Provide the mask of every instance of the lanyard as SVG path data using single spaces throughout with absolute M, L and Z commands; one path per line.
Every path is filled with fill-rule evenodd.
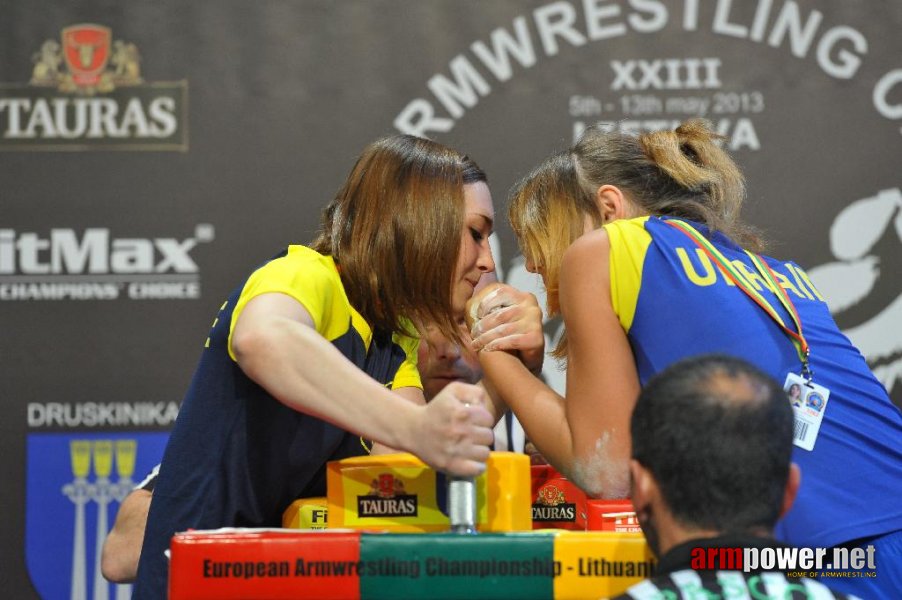
M 769 315 L 790 338 L 798 354 L 802 364 L 802 375 L 809 384 L 812 374 L 810 367 L 810 347 L 803 334 L 802 323 L 797 311 L 786 291 L 778 282 L 772 270 L 760 256 L 745 250 L 756 269 L 767 282 L 789 315 L 796 327 L 797 332 L 787 327 L 780 315 L 770 304 L 711 242 L 686 222 L 668 219 L 664 222 L 685 234 L 716 264 L 720 267 L 727 277 Z

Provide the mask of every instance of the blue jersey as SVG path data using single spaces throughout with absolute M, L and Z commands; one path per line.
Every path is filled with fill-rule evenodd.
M 778 538 L 798 546 L 828 547 L 902 529 L 902 414 L 870 371 L 862 355 L 838 329 L 825 302 L 802 269 L 794 263 L 763 257 L 792 301 L 800 317 L 805 337 L 810 344 L 813 381 L 831 391 L 813 451 L 794 447 L 793 460 L 801 467 L 802 483 L 795 505 L 777 525 Z M 631 344 L 641 384 L 676 360 L 705 353 L 724 353 L 748 360 L 782 384 L 789 373 L 800 373 L 800 358 L 788 334 L 721 271 L 690 238 L 658 217 L 619 220 L 605 226 L 610 240 L 611 303 Z M 779 313 L 784 322 L 792 329 L 792 320 L 742 248 L 720 233 L 708 238 Z M 708 233 L 704 226 L 694 225 L 701 233 Z
M 205 348 L 167 446 L 154 492 L 140 563 L 135 597 L 165 598 L 166 560 L 163 554 L 174 532 L 225 527 L 281 527 L 282 512 L 298 497 L 325 496 L 325 463 L 365 453 L 361 438 L 321 420 L 288 408 L 247 377 L 235 361 L 230 342 L 237 318 L 248 301 L 264 293 L 286 294 L 303 305 L 314 321 L 315 329 L 361 370 L 389 388 L 422 387 L 416 365 L 418 339 L 397 334 L 378 336 L 349 302 L 333 260 L 302 246 L 293 246 L 255 271 L 222 305 L 205 344 Z M 297 361 L 318 361 L 316 356 L 297 356 Z

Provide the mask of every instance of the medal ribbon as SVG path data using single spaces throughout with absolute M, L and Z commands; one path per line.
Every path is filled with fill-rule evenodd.
M 803 334 L 802 323 L 797 311 L 786 291 L 778 282 L 772 270 L 759 255 L 746 251 L 756 269 L 766 281 L 793 321 L 797 331 L 790 330 L 774 307 L 760 294 L 748 280 L 713 244 L 693 227 L 684 221 L 667 219 L 664 222 L 685 234 L 718 266 L 731 281 L 769 315 L 790 338 L 798 354 L 802 364 L 802 374 L 806 381 L 811 382 L 810 358 L 810 347 Z

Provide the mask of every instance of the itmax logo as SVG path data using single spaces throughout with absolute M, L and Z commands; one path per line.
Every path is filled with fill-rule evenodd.
M 195 229 L 194 236 L 183 240 L 171 238 L 113 238 L 107 228 L 88 228 L 80 235 L 73 229 L 54 228 L 44 237 L 34 232 L 17 232 L 12 229 L 0 229 L 0 300 L 86 300 L 117 299 L 124 290 L 130 299 L 191 299 L 200 297 L 199 268 L 189 253 L 201 242 L 211 242 L 214 238 L 214 226 L 200 223 Z

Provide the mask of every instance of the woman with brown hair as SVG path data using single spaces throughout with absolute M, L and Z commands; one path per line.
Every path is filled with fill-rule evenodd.
M 291 246 L 253 272 L 221 306 L 165 452 L 148 519 L 135 590 L 137 598 L 165 598 L 167 565 L 163 552 L 176 531 L 234 526 L 280 526 L 282 511 L 297 497 L 325 495 L 325 463 L 385 447 L 412 452 L 434 467 L 458 476 L 477 476 L 485 467 L 494 419 L 486 409 L 483 388 L 460 383 L 450 384 L 426 405 L 416 364 L 418 329 L 428 322 L 450 339 L 461 341 L 460 325 L 466 303 L 483 273 L 495 270 L 488 240 L 495 216 L 485 175 L 470 158 L 430 140 L 396 135 L 367 146 L 323 216 L 322 231 L 311 247 Z
M 547 290 L 549 313 L 562 315 L 567 334 L 554 352 L 567 361 L 566 398 L 556 394 L 507 353 L 486 350 L 523 350 L 524 310 L 536 301 L 504 285 L 489 287 L 472 299 L 468 314 L 484 374 L 516 414 L 530 438 L 547 460 L 593 496 L 615 498 L 629 495 L 630 449 L 629 419 L 641 385 L 669 365 L 684 358 L 717 352 L 744 358 L 778 380 L 788 390 L 794 383 L 824 399 L 820 410 L 795 407 L 794 460 L 802 469 L 802 485 L 794 506 L 775 530 L 781 539 L 800 546 L 829 547 L 852 542 L 874 544 L 887 561 L 902 560 L 902 415 L 869 369 L 860 353 L 838 329 L 823 299 L 797 264 L 759 255 L 763 242 L 739 217 L 745 192 L 743 176 L 706 122 L 693 119 L 674 130 L 637 135 L 589 129 L 572 148 L 549 159 L 514 187 L 509 214 L 529 269 L 542 274 Z M 877 579 L 848 580 L 850 585 L 864 582 L 892 590 L 892 569 L 882 569 Z M 685 486 L 693 486 L 692 473 L 682 473 Z

